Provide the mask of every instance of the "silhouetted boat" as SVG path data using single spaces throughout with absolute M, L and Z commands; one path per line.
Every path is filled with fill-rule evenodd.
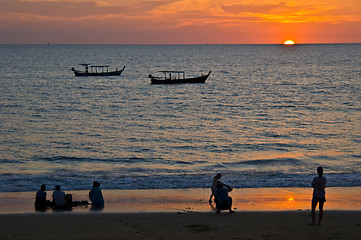
M 185 78 L 185 72 L 183 71 L 158 71 L 164 74 L 164 77 L 160 77 L 152 76 L 150 73 L 149 78 L 151 79 L 151 83 L 154 84 L 173 84 L 192 83 L 204 83 L 207 79 L 211 72 L 211 71 L 206 75 L 201 74 L 203 75 L 196 77 Z
M 74 71 L 75 76 L 120 76 L 123 71 L 124 71 L 125 67 L 125 66 L 120 70 L 116 69 L 115 71 L 109 71 L 108 66 L 94 66 L 90 64 L 79 64 L 85 67 L 85 71 L 74 70 L 76 69 L 72 68 L 73 73 Z M 90 72 L 89 70 L 90 67 Z

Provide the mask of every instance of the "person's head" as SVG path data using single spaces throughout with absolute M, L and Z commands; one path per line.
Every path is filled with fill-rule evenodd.
M 220 179 L 222 177 L 221 173 L 217 173 L 215 177 L 216 179 Z
M 45 191 L 46 187 L 46 185 L 44 184 L 41 185 L 41 190 L 44 191 Z
M 323 174 L 323 168 L 321 166 L 317 168 L 317 172 L 319 176 L 322 176 Z
M 61 190 L 60 185 L 56 185 L 55 188 L 55 190 L 60 190 L 60 188 Z
M 96 181 L 93 182 L 93 187 L 100 187 L 100 183 Z

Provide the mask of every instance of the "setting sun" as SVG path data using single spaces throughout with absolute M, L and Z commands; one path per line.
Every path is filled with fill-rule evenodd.
M 290 40 L 288 40 L 284 42 L 284 45 L 294 45 L 294 41 Z

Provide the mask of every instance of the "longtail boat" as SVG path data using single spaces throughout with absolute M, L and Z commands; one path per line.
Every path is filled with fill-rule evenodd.
M 124 71 L 125 67 L 125 66 L 120 70 L 116 69 L 115 71 L 109 71 L 109 66 L 105 65 L 106 66 L 97 66 L 89 64 L 78 64 L 84 66 L 85 70 L 84 71 L 80 71 L 73 68 L 71 70 L 74 72 L 75 76 L 120 76 L 123 71 Z
M 195 77 L 185 77 L 185 72 L 183 71 L 158 71 L 164 74 L 164 75 L 165 76 L 161 77 L 154 76 L 150 74 L 149 77 L 151 79 L 151 83 L 154 84 L 173 84 L 192 83 L 205 83 L 211 72 L 210 70 L 208 74 Z

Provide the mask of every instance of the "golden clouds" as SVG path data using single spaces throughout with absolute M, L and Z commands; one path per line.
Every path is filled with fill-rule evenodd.
M 340 2 L 339 0 L 321 1 L 316 2 L 308 0 L 299 2 L 291 1 L 275 3 L 273 2 L 262 1 L 255 3 L 252 2 L 248 3 L 239 3 L 223 5 L 222 9 L 226 12 L 235 16 L 253 16 L 258 18 L 260 22 L 279 22 L 283 23 L 292 22 L 329 22 L 348 21 L 352 20 L 356 21 L 360 21 L 361 5 L 352 1 L 354 0 Z
M 239 4 L 227 5 L 223 5 L 222 8 L 224 11 L 229 12 L 233 14 L 244 14 L 251 13 L 262 14 L 274 12 L 282 12 L 287 11 L 294 10 L 294 7 L 289 7 L 285 2 L 281 2 L 276 4 L 271 4 L 267 3 L 263 4 L 258 3 L 256 4 L 252 3 L 248 4 Z

